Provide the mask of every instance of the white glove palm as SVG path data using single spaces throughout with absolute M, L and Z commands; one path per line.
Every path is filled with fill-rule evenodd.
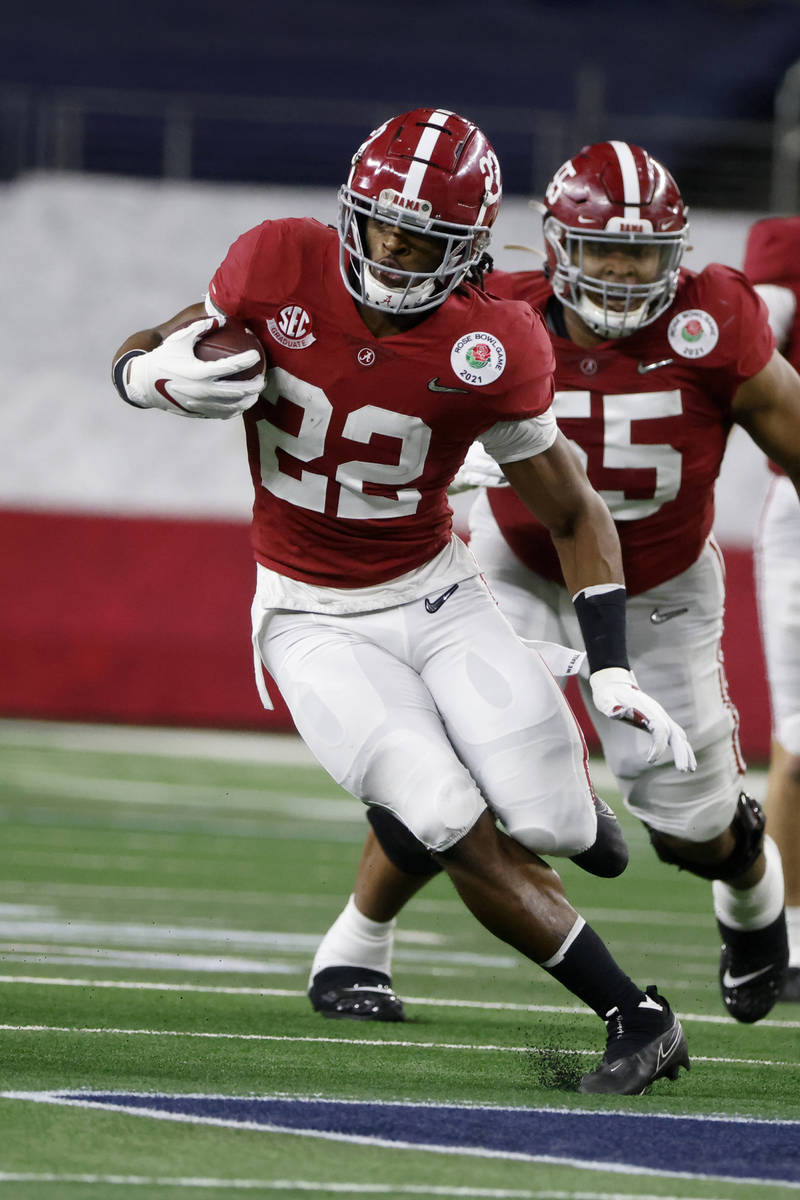
M 225 378 L 251 367 L 258 361 L 258 352 L 254 349 L 212 361 L 202 361 L 194 355 L 194 347 L 199 338 L 221 323 L 216 317 L 198 320 L 173 332 L 155 349 L 131 358 L 125 369 L 124 390 L 131 403 L 140 407 L 156 408 L 186 417 L 227 419 L 239 415 L 254 404 L 264 386 L 264 373 L 247 380 L 232 380 Z
M 696 770 L 696 759 L 685 732 L 656 700 L 640 690 L 631 671 L 612 667 L 593 672 L 589 678 L 594 706 L 608 718 L 624 721 L 651 734 L 652 742 L 647 762 L 654 763 L 669 746 L 677 769 L 684 772 Z

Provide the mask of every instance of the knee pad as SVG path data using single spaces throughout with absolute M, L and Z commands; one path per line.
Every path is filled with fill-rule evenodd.
M 409 875 L 420 877 L 432 877 L 444 869 L 436 862 L 423 843 L 412 834 L 389 810 L 371 804 L 367 810 L 367 818 L 384 853 L 391 863 L 401 871 Z
M 681 856 L 680 852 L 667 843 L 659 831 L 648 827 L 648 833 L 655 852 L 662 861 L 689 871 L 701 878 L 726 882 L 737 878 L 746 872 L 757 859 L 763 848 L 765 821 L 765 814 L 755 799 L 743 792 L 739 795 L 736 811 L 729 827 L 735 838 L 734 847 L 727 859 L 720 863 L 712 864 L 700 864 Z

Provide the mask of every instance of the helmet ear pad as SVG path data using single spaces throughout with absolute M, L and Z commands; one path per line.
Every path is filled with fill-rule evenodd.
M 446 110 L 418 109 L 389 120 L 372 133 L 353 156 L 348 180 L 339 193 L 340 268 L 345 285 L 358 302 L 386 311 L 419 313 L 437 307 L 480 261 L 486 251 L 502 195 L 500 172 L 495 153 L 482 131 L 470 121 Z M 389 288 L 376 278 L 381 268 L 368 257 L 364 222 L 371 218 L 441 242 L 441 258 L 435 270 L 408 272 L 392 270 L 401 282 Z

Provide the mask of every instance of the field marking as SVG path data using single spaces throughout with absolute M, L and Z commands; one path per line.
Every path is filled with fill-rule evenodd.
M 296 732 L 251 731 L 92 724 L 0 718 L 0 744 L 22 747 L 37 747 L 173 758 L 177 757 L 271 765 L 306 766 L 324 770 Z M 592 754 L 590 768 L 594 783 L 598 788 L 618 794 L 618 785 L 603 759 Z M 751 788 L 757 788 L 766 780 L 766 771 L 760 767 L 748 767 L 748 778 Z
M 274 903 L 304 908 L 323 907 L 329 913 L 331 905 L 331 893 L 278 893 L 266 891 L 242 891 L 234 889 L 214 889 L 123 884 L 65 883 L 46 881 L 17 880 L 7 877 L 0 881 L 0 894 L 8 893 L 16 897 L 30 891 L 37 896 L 92 897 L 103 899 L 132 897 L 138 900 L 175 901 L 198 899 L 206 904 L 212 900 L 230 900 L 238 904 L 251 903 L 264 907 Z M 463 914 L 466 910 L 461 900 L 432 900 L 421 897 L 414 900 L 414 911 L 440 915 Z M 395 930 L 395 940 L 414 940 L 416 936 L 414 931 Z M 68 850 L 63 855 L 72 858 Z
M 0 883 L 0 892 L 9 891 L 16 897 L 28 890 L 38 897 L 47 894 L 71 896 L 94 895 L 108 897 L 132 895 L 140 899 L 169 900 L 196 896 L 203 899 L 214 898 L 265 904 L 273 901 L 307 908 L 318 903 L 330 908 L 330 895 L 300 893 L 240 892 L 234 890 L 174 889 L 124 884 L 117 885 L 63 884 L 4 879 Z M 670 927 L 682 926 L 697 929 L 697 914 L 672 912 L 668 910 L 642 909 L 616 909 L 586 905 L 581 907 L 584 916 L 588 921 L 640 925 L 645 917 L 648 923 Z M 467 914 L 465 907 L 459 900 L 427 900 L 415 897 L 412 902 L 415 911 L 438 915 Z M 74 864 L 76 858 L 98 864 L 108 864 L 108 858 L 102 855 L 78 855 L 66 848 L 62 851 L 38 851 L 29 855 L 30 861 L 40 862 L 44 859 L 63 858 Z M 395 934 L 396 939 L 417 940 L 438 936 L 400 929 Z M 27 908 L 53 912 L 40 906 L 0 904 L 0 911 Z M 680 943 L 665 944 L 664 953 L 684 952 Z M 691 954 L 698 955 L 708 952 L 702 947 L 691 947 Z M 182 860 L 158 860 L 179 865 Z M 142 864 L 140 859 L 131 859 L 139 869 Z M 16 849 L 13 853 L 16 860 L 23 855 Z M 713 915 L 709 906 L 709 932 Z M 141 848 L 143 856 L 149 850 L 146 846 Z M 714 930 L 714 946 L 717 947 L 717 935 Z
M 35 747 L 128 754 L 157 757 L 182 757 L 276 765 L 321 767 L 297 734 L 232 732 L 200 729 L 173 729 L 153 727 L 86 725 L 74 723 L 23 721 L 0 719 L 0 744 L 24 747 Z
M 17 789 L 55 798 L 78 799 L 130 806 L 148 806 L 161 812 L 167 812 L 179 808 L 195 810 L 226 809 L 234 819 L 242 812 L 287 816 L 300 821 L 321 821 L 362 823 L 364 815 L 364 804 L 344 792 L 340 797 L 287 794 L 287 790 L 270 787 L 247 787 L 221 782 L 216 785 L 173 781 L 129 780 L 85 774 L 65 774 L 63 768 L 52 771 L 39 767 L 5 765 L 4 783 Z
M 258 1033 L 243 1033 L 132 1028 L 0 1024 L 0 1031 L 22 1033 L 65 1033 L 69 1034 L 185 1038 L 301 1044 L 323 1044 L 368 1047 L 387 1047 L 418 1050 L 455 1050 L 462 1052 L 529 1054 L 551 1054 L 554 1048 L 547 1046 L 428 1042 L 421 1042 L 408 1039 L 379 1039 L 336 1037 L 316 1035 L 274 1035 Z M 692 1062 L 753 1067 L 800 1068 L 800 1063 L 778 1060 L 692 1055 Z M 601 1052 L 597 1049 L 572 1049 L 558 1048 L 558 1054 L 596 1057 Z
M 42 965 L 100 966 L 141 970 L 154 970 L 192 973 L 270 975 L 294 975 L 308 973 L 307 964 L 239 958 L 221 955 L 202 955 L 183 952 L 133 951 L 87 946 L 57 946 L 58 953 L 54 953 L 51 944 L 0 943 L 0 960 L 9 964 L 24 963 L 38 963 Z
M 305 991 L 282 989 L 183 984 L 166 982 L 89 979 L 1 974 L 0 983 L 92 988 L 157 990 L 281 998 L 306 998 Z M 477 1009 L 483 1011 L 504 1011 L 535 1014 L 539 1013 L 561 1015 L 596 1015 L 586 1006 L 526 1004 L 510 1002 L 493 1002 L 404 996 L 404 1003 L 428 1007 Z M 680 1012 L 681 1021 L 741 1027 L 732 1017 Z M 762 1028 L 800 1029 L 800 1021 L 765 1018 L 749 1027 L 750 1033 Z
M 662 1192 L 655 1194 L 616 1192 L 511 1189 L 384 1184 L 280 1179 L 276 1180 L 226 1179 L 222 1178 L 32 1173 L 0 1172 L 0 1182 L 109 1184 L 121 1186 L 176 1187 L 204 1189 L 227 1188 L 234 1190 L 297 1191 L 326 1192 L 354 1197 L 360 1195 L 452 1197 L 479 1200 L 717 1200 L 711 1197 L 695 1198 L 671 1196 Z
M 223 955 L 230 948 L 276 951 L 289 955 L 296 954 L 308 956 L 316 950 L 320 940 L 320 933 L 307 934 L 295 932 L 233 929 L 213 926 L 167 925 L 139 922 L 100 922 L 76 918 L 44 919 L 40 915 L 9 916 L 7 905 L 4 911 L 0 908 L 0 940 L 19 946 L 22 940 L 50 943 L 56 952 L 65 941 L 72 944 L 79 937 L 89 945 L 109 949 L 142 947 L 149 953 L 161 947 L 202 948 L 218 948 Z M 393 957 L 400 962 L 436 965 L 465 966 L 489 969 L 517 970 L 526 960 L 508 955 L 434 949 L 398 947 Z M 435 941 L 420 933 L 413 939 L 418 943 Z
M 533 1154 L 471 1146 L 455 1146 L 397 1140 L 244 1120 L 170 1112 L 142 1107 L 131 1108 L 120 1104 L 65 1096 L 57 1092 L 3 1092 L 0 1097 L 90 1109 L 179 1123 L 251 1130 L 264 1133 L 275 1133 L 389 1149 L 402 1149 L 441 1154 L 572 1167 L 590 1172 L 619 1174 L 630 1177 L 643 1176 L 765 1186 L 800 1188 L 800 1183 L 696 1172 L 673 1171 L 630 1164 L 541 1154 Z M 734 1116 L 733 1121 L 744 1124 L 767 1124 L 771 1122 Z M 699 1121 L 724 1121 L 732 1119 L 715 1115 L 692 1118 Z M 659 1114 L 658 1119 L 685 1119 L 684 1115 Z M 606 1117 L 633 1115 L 612 1110 L 605 1113 Z M 652 1114 L 633 1114 L 643 1119 L 652 1119 Z M 781 1125 L 795 1122 L 781 1121 Z M 597 1116 L 592 1110 L 588 1115 Z

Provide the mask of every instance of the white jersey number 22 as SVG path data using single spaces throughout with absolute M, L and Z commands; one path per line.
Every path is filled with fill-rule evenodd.
M 420 418 L 369 405 L 350 412 L 345 422 L 342 436 L 367 445 L 374 434 L 381 434 L 395 438 L 401 443 L 397 464 L 353 460 L 340 464 L 334 476 L 339 487 L 337 516 L 350 519 L 381 519 L 410 515 L 416 511 L 421 495 L 418 489 L 400 486 L 420 477 L 431 440 L 431 430 Z M 274 406 L 282 397 L 303 410 L 298 433 L 292 434 L 263 419 L 257 423 L 260 452 L 262 485 L 273 495 L 297 506 L 319 513 L 325 512 L 329 476 L 304 469 L 295 476 L 281 470 L 278 448 L 300 463 L 308 463 L 323 456 L 333 408 L 323 389 L 297 378 L 280 367 L 269 371 L 265 399 Z M 396 497 L 377 496 L 364 492 L 366 482 L 396 489 Z

